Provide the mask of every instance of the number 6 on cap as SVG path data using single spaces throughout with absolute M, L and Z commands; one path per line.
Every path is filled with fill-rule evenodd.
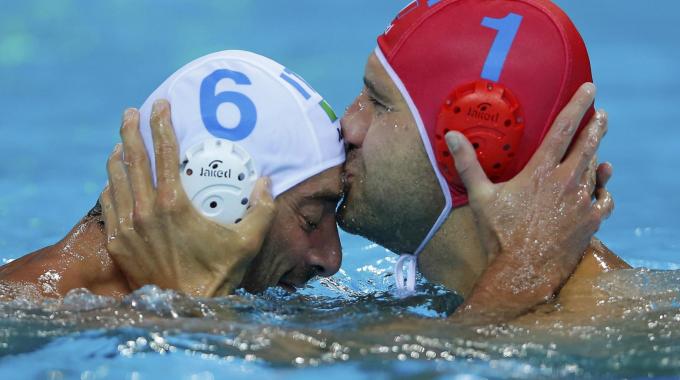
M 221 69 L 215 71 L 203 80 L 200 87 L 200 109 L 203 122 L 207 130 L 216 137 L 232 141 L 237 141 L 242 140 L 249 136 L 255 128 L 257 120 L 257 110 L 252 100 L 245 95 L 241 93 L 233 91 L 226 91 L 215 94 L 216 87 L 220 80 L 225 79 L 231 79 L 236 85 L 251 85 L 250 79 L 243 73 L 226 69 Z M 220 104 L 230 103 L 235 105 L 239 109 L 240 115 L 240 120 L 237 126 L 233 128 L 228 128 L 219 123 L 217 116 L 217 112 Z

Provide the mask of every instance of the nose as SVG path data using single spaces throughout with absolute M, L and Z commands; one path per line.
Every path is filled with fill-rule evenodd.
M 330 277 L 339 271 L 342 261 L 342 252 L 341 245 L 337 228 L 334 218 L 332 218 L 332 228 L 319 228 L 320 235 L 318 239 L 319 244 L 317 244 L 308 252 L 307 263 L 312 269 L 315 275 L 326 277 Z
M 322 254 L 312 256 L 310 262 L 313 272 L 317 275 L 323 277 L 328 277 L 332 276 L 339 271 L 341 265 L 342 259 L 342 252 L 338 249 L 325 252 Z
M 361 147 L 371 121 L 371 113 L 369 109 L 368 110 L 370 101 L 368 101 L 362 93 L 355 100 L 347 109 L 340 122 L 344 139 L 349 148 L 356 147 Z

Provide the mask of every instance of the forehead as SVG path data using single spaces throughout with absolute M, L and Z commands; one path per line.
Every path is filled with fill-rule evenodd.
M 335 196 L 340 197 L 343 189 L 342 179 L 342 166 L 336 166 L 311 177 L 306 180 L 292 189 L 297 195 L 304 197 L 314 197 L 327 198 L 331 196 Z

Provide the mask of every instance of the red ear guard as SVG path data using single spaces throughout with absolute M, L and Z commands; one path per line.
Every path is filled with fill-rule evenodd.
M 490 179 L 496 182 L 507 181 L 519 173 L 535 153 L 556 117 L 583 83 L 592 81 L 588 55 L 582 38 L 565 13 L 549 0 L 416 0 L 403 10 L 378 40 L 379 49 L 396 83 L 401 82 L 403 95 L 412 101 L 412 110 L 424 143 L 431 146 L 433 165 L 448 184 L 448 189 L 455 208 L 467 204 L 467 193 L 458 176 L 444 139 L 447 129 L 462 132 L 476 147 L 479 160 Z M 594 112 L 592 108 L 583 121 L 582 128 Z
M 489 81 L 480 80 L 457 88 L 448 96 L 441 109 L 435 130 L 435 154 L 438 165 L 449 185 L 462 192 L 466 191 L 460 179 L 444 138 L 449 131 L 457 131 L 463 133 L 473 145 L 477 153 L 480 164 L 491 180 L 495 182 L 507 181 L 513 176 L 511 164 L 519 147 L 524 131 L 524 119 L 519 101 L 510 90 L 499 84 L 495 84 Z

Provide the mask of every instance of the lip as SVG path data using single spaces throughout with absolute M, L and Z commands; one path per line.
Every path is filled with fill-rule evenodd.
M 352 172 L 344 172 L 344 182 L 349 182 L 354 178 L 354 174 L 350 173 Z
M 279 281 L 277 285 L 278 286 L 291 293 L 295 293 L 297 290 L 296 286 L 287 282 L 283 281 Z
M 281 287 L 282 288 L 288 292 L 293 293 L 297 291 L 298 286 L 292 282 L 285 279 L 293 272 L 293 268 L 291 268 L 280 276 L 277 286 Z
M 354 150 L 347 155 L 347 157 L 343 169 L 343 174 L 345 181 L 353 179 L 356 175 L 355 170 L 357 165 L 357 154 Z
M 343 175 L 343 179 L 344 181 L 348 181 L 352 180 L 355 176 L 355 174 L 353 170 L 353 166 L 354 166 L 353 160 L 351 161 L 348 160 L 345 164 L 342 175 Z

